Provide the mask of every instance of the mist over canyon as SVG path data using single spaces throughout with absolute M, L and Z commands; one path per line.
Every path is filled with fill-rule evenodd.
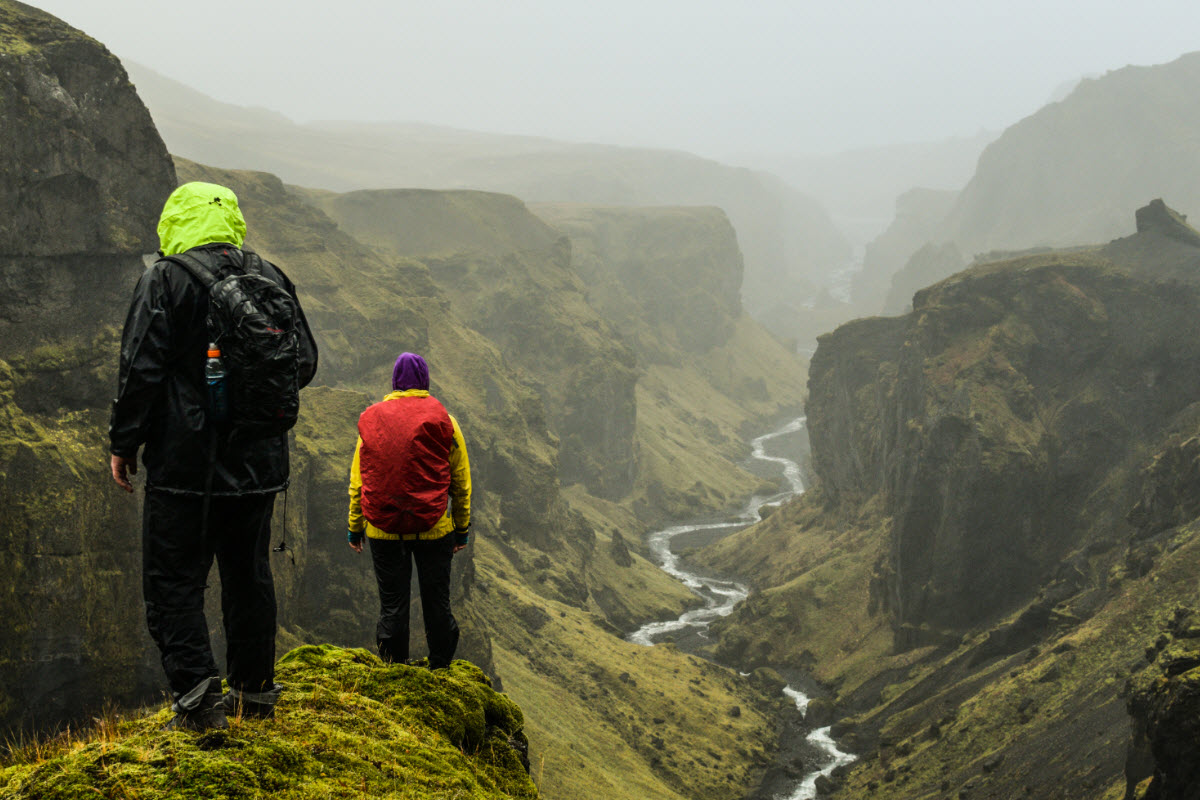
M 1197 84 L 1196 57 L 1101 76 L 995 137 L 962 189 L 910 187 L 853 281 L 851 239 L 814 197 L 777 177 L 670 152 L 587 146 L 419 127 L 295 124 L 266 112 L 222 104 L 116 58 L 88 36 L 21 2 L 0 1 L 0 271 L 0 550 L 6 578 L 0 597 L 0 722 L 11 735 L 0 778 L 6 797 L 45 797 L 60 774 L 63 792 L 181 776 L 154 724 L 163 688 L 141 610 L 139 503 L 110 486 L 105 434 L 122 320 L 164 197 L 184 180 L 220 182 L 236 191 L 250 227 L 247 241 L 294 279 L 323 356 L 292 438 L 292 485 L 274 520 L 280 651 L 296 693 L 281 703 L 278 729 L 246 723 L 212 749 L 186 744 L 187 764 L 238 777 L 237 797 L 335 790 L 323 778 L 389 797 L 400 773 L 441 796 L 583 798 L 757 797 L 768 770 L 810 773 L 812 765 L 780 762 L 783 681 L 801 677 L 814 689 L 805 724 L 824 727 L 858 759 L 816 783 L 825 798 L 1191 798 L 1200 788 L 1194 737 L 1200 512 L 1200 235 L 1186 218 L 1200 206 L 1200 122 L 1185 101 Z M 471 450 L 477 542 L 455 563 L 453 599 L 464 633 L 455 673 L 442 682 L 373 660 L 375 589 L 369 566 L 344 547 L 346 485 L 358 414 L 386 390 L 391 360 L 404 349 L 425 354 L 435 393 L 458 417 Z M 684 550 L 689 565 L 737 579 L 750 594 L 711 628 L 707 657 L 623 638 L 648 621 L 676 618 L 702 601 L 658 566 L 645 535 L 681 521 L 734 519 L 750 497 L 780 492 L 782 480 L 751 465 L 751 440 L 804 413 L 812 441 L 804 494 L 718 543 Z M 389 734 L 354 766 L 315 740 L 349 743 L 372 736 L 366 718 Z M 106 706 L 123 719 L 83 740 L 30 738 L 105 717 Z M 272 767 L 247 775 L 230 766 L 237 751 Z

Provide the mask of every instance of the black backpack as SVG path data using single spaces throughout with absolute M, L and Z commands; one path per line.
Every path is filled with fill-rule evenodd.
M 240 439 L 258 439 L 282 434 L 294 427 L 299 411 L 299 312 L 296 302 L 284 288 L 262 273 L 262 261 L 258 254 L 244 248 L 243 272 L 231 264 L 223 266 L 216 275 L 201 261 L 187 252 L 163 257 L 181 266 L 205 285 L 209 292 L 208 326 L 211 341 L 218 344 L 227 373 L 229 406 L 229 423 L 233 436 Z

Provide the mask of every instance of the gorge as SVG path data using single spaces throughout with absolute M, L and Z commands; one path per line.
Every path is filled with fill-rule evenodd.
M 304 797 L 343 791 L 398 797 L 401 774 L 438 796 L 511 797 L 705 800 L 749 795 L 781 760 L 782 676 L 803 675 L 822 690 L 805 704 L 805 720 L 857 757 L 820 780 L 821 798 L 1054 798 L 1156 800 L 1196 797 L 1200 782 L 1195 743 L 1200 537 L 1200 233 L 1156 193 L 1123 207 L 1120 239 L 988 256 L 911 294 L 910 312 L 831 323 L 808 364 L 745 312 L 742 295 L 752 272 L 758 301 L 812 277 L 793 258 L 805 235 L 841 259 L 845 243 L 774 218 L 747 235 L 745 214 L 806 204 L 753 175 L 646 153 L 597 156 L 593 171 L 619 162 L 639 201 L 683 202 L 646 188 L 661 171 L 698 169 L 708 185 L 748 195 L 739 213 L 710 205 L 632 205 L 491 191 L 495 184 L 442 189 L 361 185 L 331 159 L 306 174 L 344 181 L 336 186 L 171 154 L 124 68 L 101 44 L 25 3 L 0 0 L 0 444 L 0 670 L 0 726 L 11 734 L 0 772 L 0 793 L 21 798 L 75 790 L 178 779 L 184 767 L 236 776 L 228 796 L 263 797 L 287 784 Z M 157 732 L 162 684 L 139 604 L 139 501 L 116 493 L 107 475 L 105 430 L 122 317 L 168 191 L 188 179 L 222 183 L 237 192 L 251 228 L 248 241 L 295 280 L 323 354 L 317 381 L 303 393 L 287 502 L 277 504 L 278 648 L 295 691 L 281 702 L 279 729 L 245 724 L 224 740 L 173 739 Z M 391 360 L 403 349 L 425 354 L 435 392 L 464 426 L 476 485 L 476 542 L 455 564 L 453 601 L 465 633 L 452 676 L 382 666 L 372 655 L 375 593 L 369 564 L 344 546 L 346 481 L 358 414 L 384 392 Z M 703 658 L 671 642 L 646 645 L 696 608 L 697 596 L 658 565 L 673 541 L 686 555 L 686 576 L 719 575 Z M 812 457 L 778 479 L 747 465 L 767 456 L 759 432 L 804 415 Z M 242 167 L 305 165 L 259 129 L 235 142 Z M 893 231 L 896 249 L 916 243 L 953 198 L 915 193 L 911 228 Z M 498 173 L 532 180 L 541 156 L 506 159 Z M 99 720 L 91 739 L 30 738 Z M 375 727 L 388 734 L 360 760 L 345 758 Z M 1011 136 L 986 161 L 1019 158 Z M 1181 148 L 1194 128 L 1180 112 Z M 647 619 L 673 622 L 632 635 Z
M 782 474 L 784 490 L 768 497 L 753 496 L 735 522 L 699 522 L 674 526 L 648 534 L 648 542 L 662 569 L 679 580 L 703 601 L 703 607 L 689 610 L 674 620 L 648 622 L 626 636 L 629 641 L 651 647 L 658 640 L 669 640 L 690 652 L 703 654 L 710 622 L 729 614 L 748 594 L 748 588 L 736 582 L 697 573 L 684 568 L 672 546 L 675 539 L 695 534 L 720 537 L 732 531 L 761 521 L 763 508 L 775 508 L 804 492 L 800 465 L 789 457 L 767 454 L 766 443 L 785 437 L 801 440 L 798 450 L 803 450 L 804 418 L 797 418 L 777 430 L 752 439 L 751 459 L 776 466 Z M 815 796 L 817 781 L 828 778 L 834 769 L 852 762 L 855 757 L 841 751 L 829 735 L 830 726 L 802 728 L 809 701 L 808 694 L 785 684 L 781 692 L 793 705 L 800 718 L 784 722 L 780 751 L 775 768 L 768 771 L 764 783 L 750 796 L 768 796 L 796 800 L 812 800 Z M 783 772 L 790 777 L 796 773 L 790 762 L 799 760 L 795 751 L 802 751 L 807 773 L 790 787 L 787 780 L 773 776 L 772 772 Z M 781 792 L 771 788 L 782 781 L 786 788 Z M 803 739 L 801 744 L 788 739 Z M 807 760 L 815 753 L 815 761 Z

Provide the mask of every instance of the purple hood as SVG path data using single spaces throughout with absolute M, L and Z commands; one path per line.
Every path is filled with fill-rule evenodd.
M 393 390 L 403 391 L 412 389 L 429 390 L 429 375 L 427 363 L 421 356 L 408 352 L 404 352 L 398 357 L 393 368 L 392 384 Z

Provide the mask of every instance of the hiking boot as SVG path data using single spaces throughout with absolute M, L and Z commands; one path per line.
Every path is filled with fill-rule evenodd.
M 186 694 L 178 698 L 171 708 L 177 713 L 163 728 L 163 730 L 176 730 L 203 731 L 211 729 L 227 729 L 228 725 L 223 702 L 220 678 L 214 677 L 203 681 Z
M 221 698 L 225 714 L 237 718 L 273 719 L 276 704 L 283 690 L 282 684 L 274 683 L 271 689 L 258 692 L 246 692 L 232 688 Z
M 386 664 L 406 664 L 411 663 L 408 658 L 408 650 L 406 645 L 401 645 L 399 640 L 394 640 L 390 638 L 384 639 L 377 639 L 377 645 L 380 658 Z

